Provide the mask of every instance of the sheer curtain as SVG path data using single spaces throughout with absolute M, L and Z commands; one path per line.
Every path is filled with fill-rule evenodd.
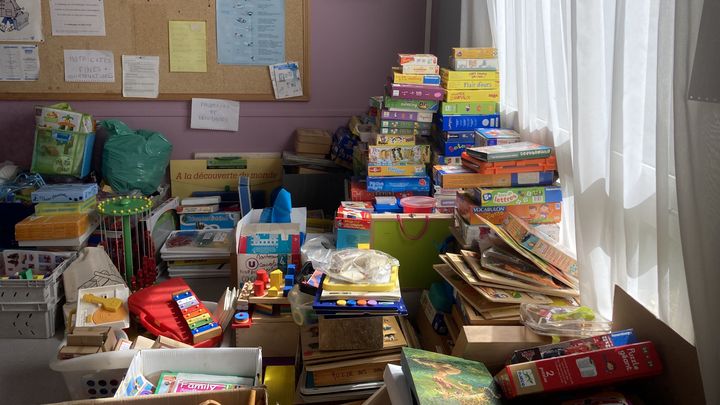
M 692 343 L 693 333 L 680 241 L 674 167 L 672 106 L 668 105 L 672 92 L 672 60 L 658 53 L 658 39 L 668 35 L 666 27 L 659 27 L 660 8 L 658 0 L 579 2 L 567 0 L 524 1 L 520 0 L 487 0 L 495 44 L 499 51 L 501 78 L 502 112 L 507 118 L 503 125 L 516 127 L 529 139 L 555 146 L 564 195 L 563 243 L 577 250 L 582 300 L 607 316 L 611 316 L 613 285 L 617 283 Z

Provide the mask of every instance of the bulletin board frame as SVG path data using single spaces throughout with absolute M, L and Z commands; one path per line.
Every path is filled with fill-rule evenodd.
M 49 5 L 48 1 L 42 0 L 43 42 L 37 43 L 40 57 L 40 76 L 38 81 L 0 81 L 0 100 L 189 100 L 196 97 L 226 99 L 242 101 L 310 101 L 310 61 L 309 0 L 285 0 L 285 61 L 298 61 L 304 96 L 275 100 L 268 65 L 222 65 L 217 63 L 216 18 L 216 0 L 105 0 L 106 36 L 52 36 Z M 170 72 L 169 63 L 168 24 L 169 20 L 192 21 L 206 21 L 207 49 L 207 73 Z M 64 49 L 104 50 L 113 52 L 115 71 L 115 83 L 86 83 L 64 82 Z M 122 55 L 158 55 L 160 59 L 160 82 L 158 99 L 122 97 Z

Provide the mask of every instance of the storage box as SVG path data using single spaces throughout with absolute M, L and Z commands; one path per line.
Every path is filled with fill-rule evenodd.
M 290 314 L 283 314 L 280 316 L 271 316 L 262 314 L 255 312 L 252 316 L 252 325 L 248 328 L 241 328 L 233 329 L 234 339 L 236 347 L 256 347 L 262 350 L 263 357 L 267 358 L 276 357 L 295 357 L 298 349 L 300 328 L 294 322 Z
M 89 174 L 90 170 L 95 134 L 91 133 L 70 132 L 53 129 L 37 128 L 35 132 L 35 143 L 31 168 L 32 172 L 48 175 L 64 175 L 84 178 Z
M 368 176 L 376 176 L 380 177 L 391 176 L 398 176 L 402 177 L 413 176 L 421 176 L 426 174 L 426 166 L 422 164 L 388 165 L 390 166 L 371 164 L 373 165 L 368 165 Z
M 271 192 L 282 183 L 282 159 L 279 153 L 250 153 L 238 158 L 240 164 L 234 168 L 215 168 L 210 160 L 199 159 L 195 160 L 170 160 L 170 175 L 172 196 L 183 198 L 190 196 L 192 192 L 211 191 L 222 191 L 226 189 L 237 191 L 238 177 L 242 176 L 249 177 L 251 191 L 256 192 L 260 190 L 265 191 L 267 200 Z
M 89 213 L 91 211 L 95 209 L 97 203 L 95 196 L 81 202 L 63 203 L 50 202 L 46 203 L 38 203 L 35 207 L 35 215 L 56 215 L 79 214 Z
M 308 144 L 314 144 L 325 145 L 329 147 L 332 143 L 332 138 L 328 131 L 321 129 L 299 128 L 295 130 L 295 134 L 296 142 Z
M 58 300 L 47 303 L 30 303 L 0 304 L 0 338 L 17 338 L 46 339 L 54 336 L 57 316 L 57 308 Z
M 28 217 L 15 225 L 15 238 L 19 241 L 43 240 L 52 239 L 66 239 L 79 237 L 86 232 L 90 224 L 90 216 L 87 214 L 69 214 L 63 215 L 39 216 L 35 215 Z
M 65 402 L 54 404 L 57 405 L 95 405 L 99 404 L 122 405 L 130 404 L 147 405 L 188 405 L 211 404 L 237 404 L 260 405 L 268 405 L 268 397 L 266 388 L 254 387 L 252 388 L 240 388 L 231 390 L 199 392 L 178 393 L 143 396 L 128 398 L 105 398 L 101 400 L 93 399 Z M 100 378 L 98 381 L 103 380 L 108 381 L 104 378 Z
M 663 366 L 652 342 L 647 341 L 624 346 L 605 349 L 524 363 L 509 365 L 495 377 L 506 397 L 511 398 L 534 393 L 560 391 L 622 382 L 631 379 L 656 375 L 662 372 Z
M 85 201 L 94 198 L 98 192 L 98 186 L 94 183 L 75 183 L 71 184 L 57 184 L 45 185 L 30 194 L 33 203 L 41 203 L 46 202 L 61 203 Z
M 73 132 L 90 133 L 94 132 L 94 123 L 91 115 L 73 111 L 68 103 L 58 103 L 50 106 L 35 106 L 35 119 L 37 127 Z
M 436 74 L 403 74 L 401 70 L 393 70 L 392 75 L 393 82 L 398 83 L 407 84 L 430 85 L 439 85 L 441 81 L 441 77 Z
M 240 376 L 254 378 L 254 385 L 260 385 L 262 381 L 262 354 L 260 348 L 208 348 L 143 350 L 138 352 L 133 359 L 123 380 L 120 384 L 114 398 L 127 398 L 132 390 L 135 379 L 141 376 L 156 384 L 162 372 L 169 371 L 177 372 Z
M 550 343 L 550 337 L 538 335 L 523 326 L 511 326 L 483 325 L 481 326 L 462 326 L 460 333 L 452 352 L 454 356 L 482 362 L 492 373 L 496 373 L 503 368 L 510 355 L 516 350 Z

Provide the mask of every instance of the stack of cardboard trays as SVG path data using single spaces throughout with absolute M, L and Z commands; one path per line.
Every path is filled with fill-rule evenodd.
M 396 268 L 393 272 L 390 281 L 384 284 L 354 284 L 341 282 L 324 275 L 312 306 L 318 314 L 318 324 L 306 326 L 301 329 L 301 348 L 303 368 L 298 387 L 299 396 L 307 403 L 326 403 L 330 401 L 366 399 L 383 385 L 383 372 L 387 364 L 399 364 L 401 348 L 408 344 L 397 316 L 407 314 L 400 292 Z
M 295 152 L 299 155 L 318 158 L 325 158 L 327 154 L 329 154 L 332 142 L 332 138 L 328 131 L 320 129 L 299 128 L 295 130 Z

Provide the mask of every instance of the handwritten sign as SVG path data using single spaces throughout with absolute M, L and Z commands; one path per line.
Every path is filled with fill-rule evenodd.
M 115 82 L 114 59 L 112 51 L 87 50 L 64 50 L 65 82 Z
M 226 100 L 212 99 L 192 98 L 191 128 L 196 129 L 206 129 L 230 131 L 237 131 L 239 118 L 239 102 Z

